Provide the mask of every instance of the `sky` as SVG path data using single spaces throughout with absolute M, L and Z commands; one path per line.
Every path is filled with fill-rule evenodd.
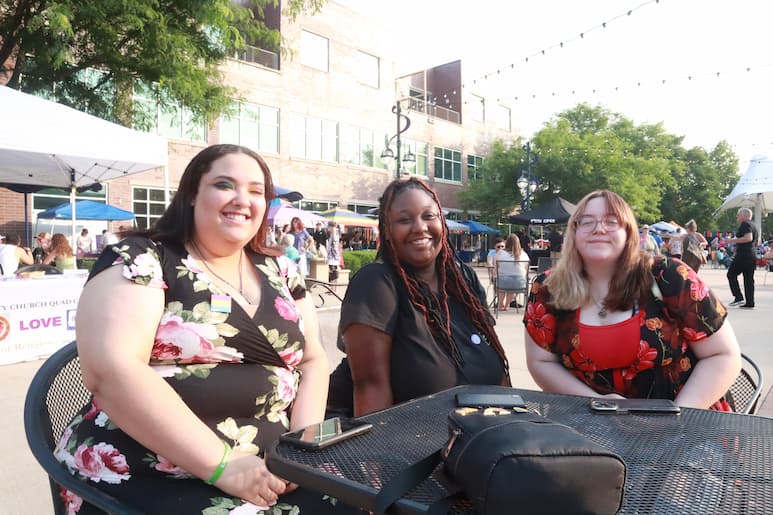
M 773 155 L 773 1 L 767 0 L 463 0 L 335 0 L 355 9 L 373 13 L 387 24 L 401 27 L 401 38 L 394 43 L 404 57 L 398 65 L 398 73 L 408 73 L 461 58 L 465 91 L 484 93 L 488 99 L 500 99 L 513 107 L 513 123 L 527 139 L 553 116 L 582 102 L 601 106 L 642 124 L 662 123 L 667 132 L 685 137 L 685 147 L 700 146 L 709 150 L 721 140 L 727 140 L 739 158 L 739 172 L 744 172 L 754 154 Z

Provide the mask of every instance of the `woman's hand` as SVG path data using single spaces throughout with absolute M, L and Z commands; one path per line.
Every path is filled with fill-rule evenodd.
M 236 496 L 260 507 L 266 507 L 274 505 L 280 495 L 289 491 L 287 482 L 271 473 L 267 468 L 264 460 L 257 456 L 247 453 L 243 453 L 236 449 L 232 453 L 230 459 L 221 476 L 214 486 L 231 495 Z

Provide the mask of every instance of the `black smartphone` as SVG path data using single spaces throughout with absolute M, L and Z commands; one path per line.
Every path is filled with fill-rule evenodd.
M 527 408 L 526 404 L 520 395 L 507 393 L 484 394 L 474 393 L 458 393 L 456 396 L 456 404 L 460 407 L 480 407 Z
M 640 413 L 663 414 L 677 414 L 681 411 L 679 406 L 669 399 L 642 399 L 635 398 L 631 399 L 590 399 L 590 406 L 593 411 L 601 413 Z
M 324 448 L 368 431 L 372 428 L 372 424 L 353 418 L 335 417 L 296 431 L 288 432 L 281 435 L 279 440 L 300 447 L 315 450 Z

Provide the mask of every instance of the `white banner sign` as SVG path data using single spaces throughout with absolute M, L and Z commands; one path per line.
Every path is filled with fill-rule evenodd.
M 82 276 L 46 276 L 41 278 L 27 279 L 16 279 L 0 281 L 0 364 L 7 364 L 33 360 L 48 356 L 66 344 L 75 339 L 75 316 L 77 305 L 86 277 Z

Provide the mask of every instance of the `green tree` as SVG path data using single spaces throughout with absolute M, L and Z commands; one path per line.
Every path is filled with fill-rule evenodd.
M 278 31 L 269 29 L 263 21 L 264 8 L 278 6 L 278 0 L 165 0 L 17 0 L 0 4 L 0 74 L 8 78 L 8 86 L 39 94 L 50 94 L 56 88 L 57 101 L 129 125 L 137 114 L 129 99 L 134 81 L 141 81 L 157 86 L 162 109 L 180 105 L 187 107 L 198 121 L 211 120 L 227 109 L 237 92 L 222 84 L 219 66 L 232 52 L 248 43 L 275 51 L 279 50 L 281 37 Z M 290 0 L 285 10 L 292 18 L 305 11 L 317 12 L 326 0 Z M 98 74 L 88 73 L 98 69 Z

